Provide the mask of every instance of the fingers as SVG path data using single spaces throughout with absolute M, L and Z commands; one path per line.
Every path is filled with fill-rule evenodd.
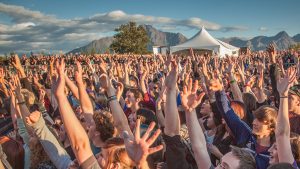
M 142 140 L 146 141 L 150 134 L 154 128 L 155 126 L 155 122 L 151 122 L 148 128 L 142 137 Z
M 149 146 L 151 146 L 159 136 L 161 134 L 161 130 L 159 129 L 157 130 L 156 130 L 154 134 L 146 141 Z
M 148 151 L 149 155 L 157 152 L 163 149 L 163 145 L 161 145 L 151 148 L 150 147 Z
M 198 81 L 197 79 L 194 83 L 192 91 L 194 94 L 198 89 Z
M 138 142 L 139 142 L 140 138 L 140 119 L 137 119 L 136 122 L 135 136 L 135 141 Z
M 192 82 L 192 78 L 189 78 L 188 82 L 187 91 L 190 92 L 192 91 L 192 84 L 193 86 Z

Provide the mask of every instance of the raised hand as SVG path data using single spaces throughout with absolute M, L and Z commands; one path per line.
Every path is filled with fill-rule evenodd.
M 39 92 L 39 101 L 42 103 L 44 103 L 44 98 L 46 94 L 46 92 L 42 89 L 40 89 Z
M 288 95 L 288 91 L 291 86 L 295 80 L 296 79 L 296 75 L 297 71 L 295 67 L 289 67 L 285 74 L 286 75 L 282 78 L 279 78 L 277 82 L 277 89 L 280 95 L 281 96 L 286 97 Z
M 198 86 L 198 80 L 195 81 L 193 85 L 192 79 L 189 79 L 189 82 L 187 86 L 184 86 L 183 90 L 184 91 L 180 93 L 182 105 L 183 106 L 185 110 L 190 112 L 198 106 L 202 100 L 202 99 L 205 94 L 203 91 L 200 95 L 197 94 Z
M 5 74 L 3 67 L 1 67 L 0 70 L 0 81 L 1 85 L 3 82 L 4 84 Z
M 101 63 L 99 65 L 101 74 L 102 73 L 107 73 L 107 65 L 103 59 L 101 57 L 100 60 Z
M 155 122 L 152 122 L 145 133 L 142 137 L 141 139 L 140 134 L 140 119 L 137 119 L 136 124 L 136 128 L 133 141 L 131 140 L 127 131 L 124 131 L 123 134 L 124 141 L 126 150 L 128 154 L 132 161 L 134 161 L 136 165 L 140 165 L 146 162 L 147 157 L 150 155 L 163 149 L 163 146 L 161 145 L 151 148 L 150 147 L 155 141 L 158 137 L 160 135 L 161 131 L 160 129 L 156 130 L 154 134 L 150 137 L 150 135 L 155 126 Z
M 245 84 L 245 86 L 252 87 L 254 85 L 255 81 L 255 76 L 250 76 L 246 79 Z
M 124 85 L 120 82 L 117 82 L 117 86 L 116 95 L 118 100 L 120 100 L 121 97 L 124 89 Z
M 210 90 L 215 92 L 223 90 L 223 85 L 219 82 L 221 81 L 217 79 L 213 79 L 208 83 L 210 84 L 209 87 Z
M 75 72 L 75 79 L 78 84 L 83 84 L 82 71 L 82 67 L 80 62 L 78 61 L 76 61 L 77 70 Z
M 259 69 L 258 72 L 259 72 L 259 76 L 257 84 L 257 86 L 259 89 L 263 89 L 264 79 L 264 69 Z
M 272 63 L 276 63 L 276 53 L 275 44 L 273 44 L 275 43 L 271 44 L 267 47 L 267 51 L 269 55 L 270 59 Z
M 200 60 L 200 62 L 202 65 L 202 72 L 204 76 L 208 77 L 207 61 L 203 56 Z
M 58 77 L 56 79 L 54 76 L 53 81 L 53 86 L 52 84 L 53 88 L 52 89 L 56 97 L 60 97 L 65 96 L 64 90 L 65 86 L 65 64 L 64 59 L 61 59 L 61 61 L 57 60 L 56 63 L 56 69 L 58 73 Z
M 13 61 L 12 64 L 19 72 L 22 68 L 23 69 L 19 58 L 17 54 L 16 53 L 13 57 Z
M 89 58 L 87 58 L 86 61 L 88 66 L 93 73 L 95 72 L 95 69 L 91 63 Z
M 190 48 L 190 53 L 191 57 L 194 57 L 194 52 L 192 48 Z
M 27 118 L 26 116 L 26 123 L 29 125 L 31 125 L 37 122 L 41 116 L 41 112 L 37 111 L 32 112 Z
M 165 80 L 165 84 L 168 90 L 176 89 L 177 80 L 178 72 L 178 68 L 177 64 L 175 60 L 173 60 L 172 63 L 172 68 Z

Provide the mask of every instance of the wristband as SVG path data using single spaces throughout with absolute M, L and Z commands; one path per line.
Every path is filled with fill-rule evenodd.
M 231 80 L 230 83 L 231 84 L 235 83 L 236 81 L 235 80 Z
M 280 96 L 280 98 L 288 98 L 288 96 Z
M 18 105 L 25 104 L 25 101 L 21 101 L 23 102 L 19 102 L 17 103 Z
M 109 98 L 107 101 L 108 105 L 111 101 L 116 100 L 117 100 L 117 97 L 115 95 L 110 97 Z
M 108 100 L 112 98 L 116 97 L 116 95 L 111 95 L 113 96 L 109 96 L 108 99 Z

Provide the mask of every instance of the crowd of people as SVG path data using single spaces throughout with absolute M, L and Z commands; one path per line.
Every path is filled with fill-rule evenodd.
M 70 169 L 74 168 L 95 169 L 222 169 L 298 169 L 300 162 L 300 65 L 298 61 L 300 52 L 291 50 L 277 51 L 273 44 L 264 51 L 241 54 L 236 57 L 227 56 L 223 58 L 207 54 L 195 54 L 191 48 L 189 55 L 133 55 L 109 54 L 18 57 L 12 54 L 9 64 L 0 68 L 0 106 L 1 118 L 12 118 L 13 130 L 0 138 L 0 168 L 13 169 Z M 285 56 L 293 56 L 292 60 Z

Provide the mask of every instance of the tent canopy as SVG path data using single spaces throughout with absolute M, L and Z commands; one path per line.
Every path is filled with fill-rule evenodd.
M 182 50 L 191 48 L 196 49 L 205 49 L 212 50 L 220 56 L 223 57 L 227 54 L 228 55 L 234 55 L 238 53 L 239 48 L 235 47 L 220 40 L 216 39 L 209 34 L 205 29 L 203 26 L 202 29 L 195 35 L 187 41 L 183 43 L 176 46 L 172 46 L 171 49 L 171 53 L 173 53 Z

